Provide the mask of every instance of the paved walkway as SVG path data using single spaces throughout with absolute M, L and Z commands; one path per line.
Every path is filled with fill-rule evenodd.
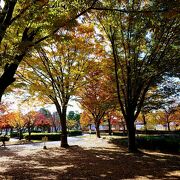
M 38 143 L 22 144 L 12 144 L 14 145 L 8 144 L 7 143 L 6 148 L 15 150 L 15 149 L 18 150 L 28 149 L 29 150 L 39 150 L 43 148 L 45 144 L 47 148 L 50 147 L 60 147 L 60 141 L 50 141 L 43 143 L 44 142 Z M 85 137 L 90 136 L 88 135 L 82 135 L 84 136 L 68 137 L 68 143 L 69 145 L 73 145 L 77 143 L 76 142 L 82 141 Z M 12 138 L 11 137 L 10 142 L 14 142 L 14 143 L 19 141 L 18 139 Z

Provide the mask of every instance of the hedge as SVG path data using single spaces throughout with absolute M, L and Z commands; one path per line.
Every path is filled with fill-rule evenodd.
M 127 136 L 127 131 L 123 132 L 124 131 L 112 131 L 112 134 L 116 136 Z
M 11 132 L 10 135 L 11 138 L 18 137 L 19 135 L 19 133 L 17 132 Z
M 136 137 L 136 143 L 138 148 L 142 149 L 153 150 L 157 150 L 163 152 L 180 152 L 180 139 L 179 135 L 173 135 L 175 136 L 169 135 L 157 135 L 155 136 L 151 135 L 148 135 L 144 136 L 140 136 Z M 126 137 L 124 138 L 112 138 L 110 141 L 110 142 L 118 145 L 127 147 L 128 145 L 128 138 Z
M 156 150 L 172 152 L 180 152 L 180 141 L 178 136 L 166 135 L 162 135 L 160 136 L 151 136 L 137 137 L 136 139 L 138 148 L 148 149 L 152 150 Z
M 58 133 L 31 133 L 31 138 L 29 139 L 34 140 L 42 140 L 42 138 L 46 136 L 47 137 L 49 141 L 59 141 L 61 137 L 61 133 L 60 132 Z M 78 130 L 72 130 L 68 132 L 68 135 L 71 136 L 75 136 L 82 135 L 82 131 Z M 28 140 L 29 138 L 29 134 L 27 133 L 22 134 L 24 135 L 24 138 Z
M 10 137 L 8 136 L 0 136 L 0 141 L 9 141 L 10 139 Z
M 68 130 L 68 135 L 71 136 L 77 136 L 82 135 L 82 131 L 80 130 L 70 130 L 69 132 Z
M 61 134 L 59 133 L 31 133 L 31 138 L 29 139 L 34 140 L 42 140 L 42 138 L 46 136 L 48 139 L 48 140 L 53 141 L 59 141 L 61 137 Z M 29 138 L 29 134 L 28 133 L 24 133 L 24 138 L 28 140 Z

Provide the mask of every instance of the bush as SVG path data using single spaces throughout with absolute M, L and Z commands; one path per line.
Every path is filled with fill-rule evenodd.
M 10 137 L 12 138 L 20 136 L 19 135 L 19 133 L 17 132 L 11 132 Z
M 82 131 L 80 130 L 71 130 L 68 132 L 69 136 L 77 136 L 82 135 Z
M 112 131 L 113 135 L 118 136 L 127 136 L 127 131 L 123 132 L 124 131 L 113 131 L 113 133 Z
M 10 137 L 8 136 L 0 136 L 0 141 L 9 141 L 10 139 Z
M 180 131 L 178 130 L 171 131 L 163 130 L 146 130 L 148 131 L 142 130 L 136 130 L 136 134 L 142 134 L 157 135 L 180 135 Z
M 61 134 L 59 133 L 31 133 L 31 140 L 42 140 L 42 138 L 46 136 L 47 137 L 49 141 L 59 141 L 61 137 Z M 24 134 L 24 138 L 28 140 L 29 139 L 29 135 L 30 134 L 26 133 Z
M 160 136 L 146 136 L 138 137 L 136 138 L 137 142 L 137 144 L 138 148 L 154 150 L 166 151 L 171 152 L 179 152 L 180 150 L 180 144 L 179 137 L 175 136 L 162 135 Z
M 49 141 L 59 141 L 61 137 L 61 133 L 60 132 L 58 133 L 31 133 L 31 138 L 29 139 L 34 140 L 42 140 L 42 138 L 46 136 L 47 137 Z M 72 130 L 68 132 L 68 135 L 71 136 L 75 136 L 82 135 L 82 131 L 78 130 Z M 27 133 L 22 134 L 24 135 L 24 138 L 28 140 L 29 138 L 29 134 Z
M 180 139 L 178 135 L 173 135 L 175 136 L 169 135 L 157 135 L 155 136 L 151 135 L 147 135 L 145 136 L 140 136 L 136 137 L 136 140 L 137 148 L 151 150 L 157 150 L 163 152 L 171 152 L 176 153 L 180 152 Z M 128 145 L 128 138 L 127 137 L 123 138 L 113 138 L 109 141 L 119 146 L 122 146 L 127 147 Z

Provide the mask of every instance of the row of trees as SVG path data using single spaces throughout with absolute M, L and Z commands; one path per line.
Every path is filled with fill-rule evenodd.
M 168 109 L 164 109 L 152 110 L 145 113 L 142 110 L 138 117 L 135 123 L 135 126 L 137 126 L 138 130 L 142 130 L 146 132 L 149 130 L 167 130 L 169 131 L 174 130 L 178 130 L 180 126 L 180 111 L 179 106 L 175 106 Z M 92 110 L 90 106 L 85 109 L 81 115 L 81 126 L 83 130 L 87 130 L 92 128 L 90 127 L 95 124 L 96 131 L 97 135 L 97 137 L 101 137 L 100 136 L 99 126 L 97 129 L 97 124 L 102 125 L 105 129 L 106 131 L 108 126 L 109 133 L 111 136 L 113 126 L 113 130 L 117 131 L 121 130 L 120 131 L 125 133 L 127 129 L 125 121 L 123 116 L 121 112 L 117 110 L 108 109 L 106 112 L 104 108 L 104 115 L 100 120 L 96 118 L 92 115 L 90 111 Z M 100 112 L 100 107 L 98 109 Z
M 46 117 L 46 116 L 39 112 L 34 111 L 30 111 L 30 112 L 24 115 L 22 114 L 18 111 L 14 112 L 11 112 L 3 114 L 0 117 L 0 124 L 1 134 L 3 129 L 4 131 L 5 129 L 5 134 L 7 134 L 9 129 L 12 134 L 15 129 L 19 135 L 20 140 L 23 136 L 22 132 L 28 132 L 30 137 L 32 131 L 36 130 L 47 131 L 47 130 L 49 131 L 51 124 L 51 120 Z
M 31 133 L 34 132 L 42 132 L 49 131 L 47 132 L 53 131 L 57 132 L 61 130 L 61 126 L 59 116 L 56 116 L 56 112 L 55 111 L 52 115 L 47 109 L 42 108 L 38 111 L 30 111 L 26 114 L 22 114 L 21 111 L 10 111 L 6 110 L 8 109 L 7 105 L 1 104 L 0 113 L 0 125 L 1 135 L 2 133 L 3 129 L 6 136 L 9 132 L 8 132 L 9 130 L 11 135 L 14 131 L 18 133 L 21 140 L 22 136 L 23 131 L 24 132 L 28 132 L 29 134 L 29 138 L 31 137 Z M 73 129 L 80 129 L 79 118 L 80 120 L 80 114 L 73 111 L 70 111 L 67 116 L 67 120 L 68 124 L 67 125 L 70 130 Z
M 64 2 L 60 0 L 54 1 L 26 1 L 10 0 L 4 2 L 1 12 L 0 27 L 1 33 L 1 57 L 0 98 L 10 84 L 15 81 L 14 75 L 19 66 L 17 74 L 20 84 L 33 95 L 37 96 L 47 102 L 51 102 L 55 105 L 60 118 L 62 128 L 61 147 L 68 147 L 67 136 L 66 111 L 70 98 L 74 95 L 79 96 L 82 106 L 88 110 L 85 98 L 96 99 L 92 104 L 90 113 L 97 121 L 96 125 L 97 129 L 100 120 L 108 109 L 114 108 L 121 111 L 125 120 L 128 132 L 129 146 L 129 151 L 136 152 L 134 123 L 139 115 L 144 104 L 147 94 L 162 81 L 164 76 L 178 76 L 179 58 L 178 46 L 179 42 L 178 34 L 179 30 L 179 16 L 178 9 L 179 5 L 176 1 L 168 2 L 163 0 L 131 1 L 113 1 L 85 0 L 81 1 L 77 0 Z M 87 92 L 92 89 L 95 92 L 102 92 L 97 95 L 91 95 Z M 96 110 L 101 106 L 103 110 Z

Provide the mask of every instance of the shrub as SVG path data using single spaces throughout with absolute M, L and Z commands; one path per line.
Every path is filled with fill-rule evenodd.
M 34 140 L 42 140 L 42 138 L 46 136 L 47 137 L 49 141 L 59 141 L 61 137 L 61 133 L 60 132 L 58 133 L 31 133 L 31 138 L 29 139 Z M 72 130 L 68 132 L 68 135 L 71 136 L 75 136 L 82 135 L 82 131 L 78 130 Z M 28 140 L 29 138 L 29 134 L 27 133 L 22 134 L 24 135 L 24 138 Z
M 162 135 L 160 136 L 150 136 L 138 137 L 136 138 L 137 142 L 137 144 L 138 148 L 154 150 L 166 151 L 171 152 L 179 152 L 180 150 L 180 142 L 178 138 L 180 138 L 175 136 Z
M 11 138 L 16 137 L 20 136 L 19 135 L 19 133 L 17 132 L 11 132 L 10 136 Z
M 0 141 L 9 141 L 10 139 L 10 137 L 8 136 L 0 136 Z
M 127 132 L 125 131 L 126 132 L 120 131 L 113 131 L 113 133 L 112 131 L 113 135 L 118 136 L 127 136 Z
M 31 140 L 42 140 L 42 138 L 46 136 L 47 137 L 49 141 L 59 141 L 61 136 L 61 134 L 59 133 L 32 133 L 31 136 Z M 26 133 L 24 134 L 24 138 L 28 140 L 29 139 L 29 135 L 30 134 Z
M 141 149 L 153 150 L 157 150 L 163 152 L 171 152 L 176 153 L 180 152 L 180 143 L 179 136 L 177 135 L 157 135 L 155 136 L 151 135 L 148 135 L 144 136 L 140 136 L 136 137 L 136 139 L 137 147 Z M 128 145 L 128 139 L 127 137 L 125 138 L 112 138 L 110 141 L 110 142 L 115 144 L 121 146 L 127 147 Z
M 69 136 L 77 136 L 82 135 L 82 131 L 80 130 L 71 130 L 68 132 Z

